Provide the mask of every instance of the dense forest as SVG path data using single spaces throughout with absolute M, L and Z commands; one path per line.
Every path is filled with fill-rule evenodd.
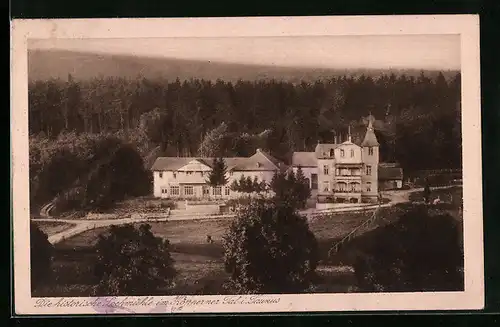
M 43 170 L 41 160 L 46 164 L 52 160 L 50 156 L 42 160 L 39 154 L 50 148 L 55 156 L 62 143 L 67 145 L 85 139 L 111 136 L 135 148 L 147 167 L 157 155 L 182 156 L 209 155 L 244 156 L 253 154 L 257 147 L 265 149 L 287 163 L 293 151 L 312 151 L 318 141 L 332 142 L 334 134 L 345 135 L 348 125 L 362 136 L 368 114 L 372 114 L 376 117 L 375 128 L 379 140 L 382 161 L 398 161 L 406 171 L 439 168 L 461 168 L 461 148 L 460 73 L 447 80 L 441 72 L 432 78 L 422 72 L 418 77 L 390 74 L 380 76 L 336 77 L 323 81 L 295 83 L 277 80 L 238 81 L 234 82 L 191 79 L 170 81 L 163 79 L 101 77 L 88 80 L 78 80 L 69 75 L 67 79 L 38 80 L 29 82 L 30 169 L 34 175 Z M 54 195 L 62 190 L 53 190 Z

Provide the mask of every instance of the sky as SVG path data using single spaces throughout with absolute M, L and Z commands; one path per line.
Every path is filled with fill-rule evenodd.
M 219 62 L 297 67 L 340 68 L 404 68 L 452 70 L 460 69 L 460 39 L 458 35 L 418 35 L 412 36 L 403 35 L 399 36 L 333 36 L 267 37 L 215 38 L 147 38 L 133 39 L 129 38 L 119 39 L 64 39 L 30 40 L 29 49 L 54 49 L 84 52 L 184 59 Z

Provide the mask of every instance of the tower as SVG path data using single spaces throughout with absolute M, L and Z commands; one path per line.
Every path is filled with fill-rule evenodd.
M 376 201 L 378 196 L 378 175 L 379 153 L 379 145 L 374 130 L 373 124 L 375 119 L 370 113 L 368 120 L 367 130 L 364 138 L 361 144 L 362 150 L 362 158 L 364 170 L 362 174 L 362 198 L 367 201 Z

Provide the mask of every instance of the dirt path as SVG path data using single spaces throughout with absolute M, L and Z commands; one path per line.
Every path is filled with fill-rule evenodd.
M 87 230 L 115 225 L 121 225 L 129 223 L 149 222 L 172 221 L 195 220 L 224 219 L 232 218 L 236 215 L 221 215 L 209 217 L 203 215 L 189 214 L 174 214 L 166 218 L 153 219 L 151 218 L 134 219 L 130 218 L 98 220 L 76 219 L 69 219 L 47 218 L 48 216 L 33 219 L 36 221 L 61 222 L 74 224 L 74 227 L 62 231 L 49 237 L 49 241 L 54 244 L 81 233 Z M 400 203 L 408 202 L 410 193 L 423 191 L 423 188 L 415 188 L 417 189 L 386 191 L 382 192 L 384 197 L 390 198 L 390 202 L 386 204 L 381 205 L 381 207 L 388 207 Z M 344 212 L 366 210 L 372 210 L 378 207 L 378 205 L 371 205 L 367 206 L 343 207 L 326 211 L 308 210 L 301 212 L 307 216 L 320 212 L 326 212 L 330 213 L 337 212 Z M 457 186 L 446 186 L 442 187 L 435 187 L 432 189 L 442 189 L 451 188 Z

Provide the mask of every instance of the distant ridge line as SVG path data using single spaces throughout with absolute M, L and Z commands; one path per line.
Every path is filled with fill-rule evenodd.
M 459 71 L 407 68 L 409 69 L 397 68 L 390 69 L 382 68 L 317 68 L 304 66 L 298 67 L 243 64 L 195 60 L 154 57 L 142 57 L 120 54 L 111 54 L 50 49 L 46 50 L 34 49 L 28 51 L 28 80 L 44 80 L 52 78 L 66 79 L 69 73 L 77 80 L 86 80 L 102 76 L 110 76 L 131 79 L 142 77 L 153 79 L 181 80 L 202 79 L 215 81 L 219 79 L 229 81 L 247 80 L 251 81 L 266 80 L 277 80 L 291 82 L 310 82 L 344 76 L 351 76 L 355 77 L 363 75 L 373 77 L 392 74 L 418 77 L 422 72 L 427 76 L 432 77 L 442 72 L 447 79 L 452 77 Z

